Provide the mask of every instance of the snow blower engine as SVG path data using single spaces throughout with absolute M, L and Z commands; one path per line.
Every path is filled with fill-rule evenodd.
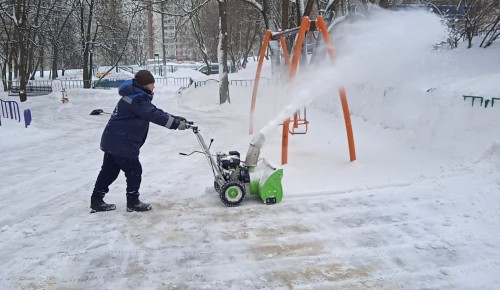
M 188 154 L 184 153 L 180 153 L 181 155 L 188 156 L 194 153 L 201 153 L 205 155 L 214 175 L 214 188 L 219 194 L 221 200 L 225 205 L 230 207 L 237 206 L 243 201 L 248 193 L 258 195 L 265 204 L 272 204 L 279 203 L 282 199 L 283 191 L 281 181 L 283 174 L 283 169 L 274 167 L 263 159 L 259 159 L 260 150 L 265 140 L 264 136 L 261 134 L 256 135 L 251 142 L 246 158 L 245 162 L 241 161 L 239 152 L 230 150 L 227 154 L 218 152 L 214 157 L 209 150 L 214 140 L 212 138 L 208 147 L 199 131 L 198 127 L 192 122 L 187 122 L 188 128 L 192 129 L 198 140 L 203 151 L 194 151 Z

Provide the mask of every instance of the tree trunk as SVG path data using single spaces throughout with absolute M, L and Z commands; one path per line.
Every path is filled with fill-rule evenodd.
M 229 72 L 227 63 L 228 49 L 228 43 L 227 38 L 228 38 L 227 15 L 227 0 L 218 0 L 219 4 L 219 32 L 220 30 L 219 43 L 218 55 L 219 61 L 219 89 L 220 105 L 226 102 L 230 103 L 229 85 L 228 76 L 228 72 Z
M 379 5 L 380 7 L 384 8 L 388 8 L 389 6 L 389 0 L 380 0 Z
M 19 38 L 19 57 L 20 61 L 19 66 L 19 97 L 21 102 L 23 102 L 27 100 L 27 95 L 26 91 L 28 80 L 28 75 L 27 70 L 28 60 L 29 56 L 26 47 L 26 42 L 25 35 L 21 35 Z
M 282 9 L 282 14 L 281 29 L 284 30 L 288 29 L 289 17 L 290 0 L 283 0 Z
M 27 50 L 29 40 L 28 38 L 27 19 L 27 15 L 26 6 L 19 2 L 16 6 L 16 13 L 17 19 L 21 20 L 18 26 L 16 26 L 18 37 L 18 41 L 19 61 L 18 66 L 19 78 L 19 97 L 21 102 L 27 101 L 27 96 L 26 89 L 28 81 L 27 67 L 28 63 L 29 53 Z
M 1 65 L 2 82 L 4 90 L 5 91 L 9 90 L 8 89 L 6 77 L 6 70 L 7 64 L 6 61 L 2 67 Z
M 13 54 L 14 52 L 12 46 L 11 49 L 9 56 L 8 54 L 8 60 L 7 62 L 9 67 L 8 68 L 8 81 L 11 85 L 12 83 L 13 77 L 13 73 L 14 59 Z
M 4 91 L 7 91 L 9 87 L 7 80 L 7 67 L 10 67 L 10 60 L 11 58 L 10 53 L 11 55 L 10 48 L 10 44 L 9 42 L 5 44 L 5 51 L 4 49 L 5 54 L 4 65 L 2 66 L 1 73 L 2 80 Z
M 273 1 L 269 0 L 264 0 L 263 5 L 263 9 L 264 21 L 267 28 L 274 32 L 278 31 L 278 28 L 276 26 L 276 22 L 274 18 L 272 13 L 272 9 Z M 269 44 L 270 53 L 271 61 L 271 69 L 273 76 L 277 72 L 280 63 L 279 54 L 280 56 L 279 49 L 279 45 L 277 41 L 271 41 Z
M 56 44 L 53 44 L 53 55 L 51 71 L 51 79 L 53 80 L 57 78 L 58 76 L 58 69 L 57 71 L 58 65 L 57 66 L 58 58 L 58 49 Z
M 152 4 L 152 0 L 147 0 L 146 2 L 147 16 L 147 25 L 148 45 L 148 58 L 151 58 L 150 59 L 154 57 L 154 42 L 153 21 L 153 13 L 152 8 L 153 10 Z
M 38 62 L 40 70 L 40 77 L 43 78 L 44 76 L 44 51 L 43 46 L 44 48 L 42 41 L 41 43 L 41 48 L 40 49 Z
M 80 27 L 81 37 L 82 35 L 81 43 L 83 50 L 83 78 L 84 88 L 91 88 L 91 82 L 92 76 L 91 78 L 90 56 L 91 52 L 90 48 L 91 42 L 91 31 L 93 16 L 94 4 L 94 0 L 89 0 L 89 7 L 87 23 L 85 23 L 85 4 L 82 2 L 80 9 L 80 14 L 81 18 Z

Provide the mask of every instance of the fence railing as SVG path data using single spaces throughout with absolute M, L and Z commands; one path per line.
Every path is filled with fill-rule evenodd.
M 160 78 L 155 78 L 155 82 L 163 85 L 170 86 L 175 86 L 186 87 L 190 86 L 193 82 L 193 79 L 189 77 L 158 77 Z
M 63 88 L 67 90 L 70 89 L 84 88 L 84 80 L 64 80 L 30 80 L 26 88 L 27 95 L 48 94 L 55 91 L 61 91 Z M 212 83 L 220 82 L 216 79 L 209 79 L 200 81 L 196 81 L 189 77 L 159 77 L 155 79 L 157 84 L 161 84 L 167 86 L 178 86 L 182 88 L 188 87 L 194 84 L 195 88 L 203 86 Z M 91 88 L 118 88 L 125 80 L 107 78 L 99 81 L 91 81 Z M 19 93 L 19 81 L 6 81 L 7 87 L 3 90 L 9 91 L 9 95 L 15 95 Z M 246 80 L 242 79 L 234 79 L 230 81 L 230 85 L 239 86 L 253 86 L 255 81 L 254 79 L 250 79 Z M 280 85 L 284 84 L 284 80 L 279 78 L 267 78 L 263 77 L 259 79 L 261 83 L 269 85 Z
M 2 115 L 2 117 L 11 119 L 18 120 L 18 122 L 21 122 L 21 119 L 18 102 L 14 101 L 5 101 L 1 99 L 0 98 L 0 103 Z
M 253 86 L 255 81 L 254 79 L 242 80 L 244 79 L 234 79 L 229 81 L 230 86 L 231 85 L 248 87 L 249 86 Z M 261 79 L 260 77 L 260 82 L 269 85 L 280 85 L 284 84 L 284 80 L 279 78 L 268 78 L 262 77 Z M 210 83 L 219 82 L 218 80 L 212 79 L 207 79 L 209 80 L 199 81 L 194 81 L 195 87 L 195 88 L 206 85 Z
M 248 80 L 230 80 L 230 84 L 232 85 L 241 86 L 245 86 L 245 87 L 249 86 L 253 86 L 255 81 L 254 79 L 250 79 Z M 278 79 L 260 78 L 259 82 L 261 83 L 270 84 L 280 84 L 282 80 Z
M 487 108 L 490 103 L 491 108 L 492 106 L 493 108 L 495 100 L 500 101 L 500 98 L 493 97 L 490 99 L 480 96 L 463 95 L 463 97 L 464 101 L 469 98 L 473 101 L 471 103 L 473 107 L 476 99 L 479 100 L 480 106 L 483 106 L 483 100 L 484 102 L 484 107 Z
M 61 91 L 64 87 L 67 91 L 69 89 L 84 88 L 84 80 L 66 80 L 30 80 L 26 88 L 26 92 L 28 95 L 43 94 L 48 94 L 54 91 Z M 157 83 L 168 86 L 189 87 L 194 81 L 188 77 L 161 77 L 155 79 Z M 119 87 L 124 80 L 107 78 L 98 82 L 95 80 L 91 81 L 91 88 L 114 88 Z M 10 95 L 15 95 L 19 93 L 20 88 L 19 81 L 15 80 L 13 81 L 5 81 L 6 87 L 4 87 L 4 91 L 8 91 Z
M 25 91 L 26 95 L 41 95 L 48 94 L 52 92 L 52 86 L 51 81 L 45 80 L 29 80 L 26 86 Z M 19 94 L 20 90 L 20 84 L 18 80 L 14 81 L 5 81 L 6 87 L 6 91 L 8 91 L 10 95 L 15 95 Z
M 199 81 L 194 81 L 194 84 L 195 88 L 206 85 L 209 83 L 218 83 L 219 81 L 215 79 L 207 79 L 209 80 Z
M 55 91 L 59 91 L 63 89 L 61 88 L 65 88 L 67 91 L 68 89 L 83 88 L 84 86 L 84 80 L 54 80 L 52 83 L 54 90 Z

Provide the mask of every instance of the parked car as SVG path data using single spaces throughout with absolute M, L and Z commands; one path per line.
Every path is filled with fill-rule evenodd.
M 210 66 L 211 70 L 209 74 L 208 70 L 208 66 L 206 64 L 197 70 L 202 73 L 207 75 L 212 74 L 218 74 L 219 72 L 219 64 L 211 64 Z
M 131 79 L 135 76 L 131 73 L 127 72 L 120 72 L 118 73 L 110 73 L 104 77 L 104 78 L 99 81 L 95 80 L 94 82 L 93 80 L 93 87 L 96 88 L 118 88 L 121 84 L 127 80 Z

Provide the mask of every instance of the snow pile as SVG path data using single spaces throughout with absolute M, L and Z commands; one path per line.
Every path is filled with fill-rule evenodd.
M 175 71 L 175 72 L 170 73 L 169 72 L 167 76 L 172 77 L 190 77 L 196 79 L 205 77 L 206 75 L 194 69 L 186 68 L 180 68 Z

